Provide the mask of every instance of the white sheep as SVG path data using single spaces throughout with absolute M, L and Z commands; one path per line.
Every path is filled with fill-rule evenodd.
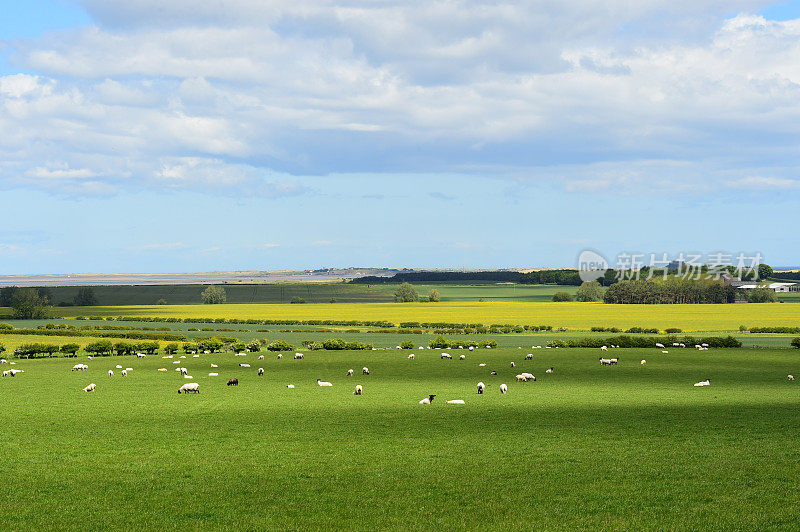
M 794 381 L 794 376 L 790 374 L 787 376 L 789 381 Z
M 408 359 L 414 359 L 415 357 L 415 356 L 413 353 L 408 355 Z
M 465 404 L 465 401 L 461 399 L 456 399 L 454 400 L 448 400 L 447 399 L 446 404 L 455 405 L 461 405 Z
M 521 375 L 526 378 L 526 382 L 529 381 L 536 381 L 536 377 L 533 375 L 529 373 L 525 372 L 524 371 Z
M 695 387 L 710 386 L 710 382 L 709 379 L 706 379 L 706 380 L 698 382 L 694 384 Z
M 423 398 L 423 399 L 419 401 L 419 404 L 424 405 L 430 405 L 434 399 L 436 395 L 432 394 L 428 396 L 430 397 Z
M 474 348 L 474 346 L 469 346 L 469 348 L 468 348 L 471 352 Z
M 533 355 L 534 354 L 530 353 L 526 355 L 525 360 L 531 360 L 533 359 Z
M 363 367 L 362 370 L 362 374 L 365 375 L 370 375 L 370 369 L 369 371 L 368 367 Z
M 93 358 L 91 355 L 87 355 L 87 359 L 90 360 L 94 359 Z
M 501 384 L 499 388 L 501 393 L 502 394 L 506 394 L 508 388 L 506 384 Z
M 264 360 L 264 355 L 260 355 L 258 358 L 258 360 Z
M 121 372 L 122 377 L 127 377 L 127 370 L 123 369 Z
M 331 387 L 334 385 L 331 383 L 326 381 L 322 381 L 319 379 L 317 379 L 317 382 L 318 386 L 325 387 Z
M 258 376 L 263 376 L 264 374 L 264 368 L 259 368 L 257 372 Z
M 664 345 L 660 343 L 656 343 L 655 346 L 655 347 L 663 349 L 665 347 Z
M 133 371 L 133 368 L 129 367 L 125 368 L 127 371 Z
M 510 367 L 513 368 L 515 367 L 515 363 L 513 361 L 510 363 Z
M 482 395 L 485 389 L 485 384 L 482 382 L 478 382 L 477 385 L 477 393 Z
M 356 385 L 354 392 L 354 395 L 362 395 L 363 389 L 362 390 L 362 385 Z
M 197 354 L 196 354 L 192 356 L 194 357 L 192 358 L 198 358 L 201 356 Z
M 72 367 L 71 371 L 83 371 L 89 368 L 88 367 L 88 366 L 84 364 L 78 363 L 80 364 L 76 364 Z
M 645 364 L 646 366 L 646 360 L 642 359 L 644 360 L 641 360 L 640 365 L 644 366 Z
M 603 365 L 610 365 L 612 364 L 611 359 L 603 358 L 601 356 L 600 360 L 600 364 Z
M 554 369 L 555 368 L 551 367 L 550 368 L 546 370 L 547 375 L 548 374 L 552 374 L 554 371 Z
M 172 359 L 173 357 L 173 355 L 166 355 L 161 357 L 163 359 Z
M 519 374 L 515 376 L 515 377 L 518 382 L 527 382 L 527 378 L 523 375 L 521 374 Z
M 187 356 L 183 355 L 179 357 L 181 359 L 185 359 L 186 357 Z
M 95 383 L 91 383 L 84 388 L 83 389 L 84 392 L 90 392 L 95 390 L 96 386 L 96 384 Z
M 466 358 L 467 357 L 463 354 L 459 356 L 459 360 L 465 360 Z
M 6 359 L 0 359 L 0 364 L 6 364 L 8 363 Z
M 618 364 L 619 358 L 612 358 L 610 359 L 609 359 L 611 364 L 615 364 L 614 365 Z
M 194 378 L 190 375 L 184 375 L 184 378 L 187 379 L 192 379 Z
M 174 361 L 173 364 L 176 365 L 180 364 L 180 361 Z
M 602 345 L 600 349 L 603 351 L 607 351 L 608 349 L 608 347 L 604 345 L 603 347 Z
M 116 369 L 123 369 L 123 366 L 122 366 L 118 364 L 118 365 L 115 366 Z
M 481 363 L 480 362 L 479 367 L 485 367 L 486 365 L 485 363 Z
M 347 376 L 352 376 L 354 375 L 354 371 L 353 369 L 349 369 L 347 372 Z
M 109 376 L 112 377 L 114 376 L 114 374 L 113 370 L 109 370 L 108 373 Z
M 179 368 L 178 367 L 178 371 L 182 374 L 180 375 L 185 376 L 189 373 L 188 372 L 187 368 L 183 367 Z
M 282 354 L 278 354 L 277 357 L 277 359 L 282 359 L 283 357 L 283 355 Z
M 235 356 L 246 356 L 246 353 L 241 352 L 239 353 L 235 353 Z
M 211 368 L 216 368 L 219 366 L 216 364 L 212 363 L 210 364 Z
M 295 387 L 296 386 L 292 384 L 289 384 L 285 386 L 290 389 L 294 389 Z
M 252 367 L 247 363 L 241 363 L 240 362 L 239 367 L 248 368 Z
M 295 359 L 303 359 L 304 357 L 305 356 L 301 353 L 295 353 L 294 358 Z
M 664 354 L 668 354 L 669 353 L 668 350 L 662 350 L 661 352 Z
M 168 371 L 167 368 L 158 368 L 157 372 L 158 371 L 160 372 L 164 372 Z
M 441 359 L 452 359 L 452 357 L 450 354 L 446 353 L 441 353 L 440 358 Z
M 199 393 L 199 383 L 186 383 L 180 387 L 178 391 L 179 394 L 183 393 L 187 394 L 190 392 Z
M 219 376 L 219 373 L 213 372 L 212 372 L 208 374 L 209 376 L 214 377 Z
M 147 356 L 146 354 L 142 353 L 136 353 L 137 358 L 146 358 Z

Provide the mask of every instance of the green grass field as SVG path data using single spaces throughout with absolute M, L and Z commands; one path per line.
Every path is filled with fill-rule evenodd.
M 574 329 L 586 329 L 595 326 L 679 328 L 685 331 L 727 331 L 738 330 L 739 326 L 798 326 L 800 322 L 800 305 L 787 303 L 710 305 L 608 305 L 599 303 L 453 302 L 435 303 L 385 303 L 298 305 L 286 304 L 167 305 L 137 306 L 56 308 L 52 311 L 55 316 L 70 317 L 81 315 L 112 316 L 145 316 L 211 318 L 272 319 L 386 320 L 398 323 L 407 321 L 549 325 Z
M 184 382 L 169 359 L 95 358 L 84 373 L 69 371 L 75 360 L 55 359 L 16 362 L 26 373 L 0 380 L 4 491 L 0 489 L 0 526 L 4 529 L 167 529 L 320 529 L 324 528 L 393 529 L 483 528 L 796 529 L 800 506 L 796 483 L 800 470 L 800 388 L 786 380 L 786 373 L 800 374 L 800 360 L 795 350 L 673 350 L 666 356 L 655 350 L 618 350 L 620 366 L 599 367 L 597 350 L 536 350 L 534 361 L 523 361 L 525 350 L 501 349 L 467 353 L 467 361 L 440 361 L 437 351 L 415 351 L 417 360 L 407 360 L 407 351 L 307 352 L 305 360 L 210 355 L 179 360 L 202 386 L 199 395 L 179 396 L 175 391 Z M 517 384 L 513 375 L 521 370 L 536 374 L 537 383 Z M 105 374 L 117 364 L 135 368 L 127 378 Z M 345 377 L 346 369 L 370 366 L 371 376 Z M 430 392 L 438 395 L 431 407 L 416 404 Z M 489 386 L 486 395 L 476 395 L 475 384 L 480 379 Z M 333 381 L 334 388 L 317 388 L 315 378 Z M 708 377 L 713 385 L 696 389 L 691 384 Z M 444 399 L 465 399 L 465 406 L 444 405 Z M 93 394 L 80 391 L 90 381 L 99 385 Z M 364 396 L 351 395 L 355 383 L 364 385 Z M 208 377 L 211 362 L 218 364 L 219 377 Z M 232 375 L 240 379 L 239 387 L 224 386 Z M 507 396 L 497 392 L 501 381 L 510 385 Z M 257 367 L 266 368 L 266 377 L 256 377 Z M 251 369 L 236 366 L 245 358 Z

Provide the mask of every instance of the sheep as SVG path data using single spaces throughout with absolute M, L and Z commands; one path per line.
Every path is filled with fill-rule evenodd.
M 459 360 L 465 360 L 466 358 L 467 357 L 463 354 L 459 356 Z
M 180 364 L 180 361 L 174 361 L 173 364 Z
M 440 356 L 440 359 L 452 359 L 452 357 L 450 354 L 446 353 L 442 353 Z
M 499 388 L 501 394 L 506 394 L 508 389 L 506 384 L 501 384 Z
M 264 368 L 259 368 L 257 372 L 258 376 L 263 376 L 264 374 Z
M 515 367 L 515 363 L 513 361 L 510 363 L 510 367 L 513 368 Z
M 644 360 L 641 360 L 640 365 L 644 366 L 645 364 L 646 366 L 646 360 L 642 359 Z
M 412 359 L 412 361 L 415 357 L 415 356 L 413 353 L 408 355 L 408 359 Z
M 294 358 L 295 359 L 303 359 L 304 357 L 305 356 L 301 353 L 295 353 Z
M 609 359 L 611 364 L 617 365 L 616 364 L 618 363 L 619 359 L 620 358 L 613 358 Z
M 662 350 L 665 346 L 664 345 L 660 343 L 656 343 L 655 346 L 657 348 L 661 348 Z
M 122 377 L 127 377 L 127 370 L 123 369 L 121 372 Z
M 668 350 L 662 350 L 661 352 L 664 354 L 668 354 L 669 353 Z
M 91 392 L 95 390 L 96 386 L 96 384 L 95 383 L 91 383 L 84 388 L 83 389 L 84 392 Z
M 258 358 L 258 360 L 264 360 L 264 355 L 260 355 Z
M 525 360 L 531 360 L 533 359 L 533 355 L 534 354 L 530 353 L 526 355 Z
M 695 387 L 710 386 L 710 382 L 709 379 L 706 379 L 706 380 L 698 382 L 694 384 Z
M 548 374 L 552 374 L 554 371 L 554 369 L 555 368 L 551 367 L 550 368 L 546 370 L 547 375 Z
M 214 372 L 210 372 L 208 375 L 212 377 L 220 376 L 219 375 L 219 373 Z
M 527 382 L 527 378 L 521 374 L 519 374 L 515 377 L 518 382 Z
M 326 381 L 322 381 L 319 379 L 317 379 L 317 382 L 318 386 L 323 387 L 331 387 L 334 385 L 331 383 Z
M 227 381 L 227 386 L 238 386 L 239 383 L 238 378 L 234 378 L 236 377 L 229 379 L 228 383 Z
M 521 375 L 526 378 L 526 382 L 531 381 L 536 381 L 536 377 L 533 375 L 529 373 L 523 372 Z
M 218 365 L 213 363 L 211 363 L 210 366 L 212 368 L 218 368 Z
M 289 384 L 285 386 L 290 389 L 294 389 L 295 387 L 296 386 L 292 384 Z
M 235 356 L 246 356 L 246 353 L 241 352 L 239 353 L 235 353 Z
M 187 368 L 183 367 L 179 368 L 178 369 L 182 376 L 184 376 L 188 374 L 188 372 Z
M 146 358 L 147 356 L 146 354 L 142 353 L 136 353 L 137 358 Z
M 599 360 L 601 365 L 611 365 L 611 359 L 602 358 L 602 356 Z
M 493 370 L 489 373 L 492 375 L 496 375 L 495 376 L 497 375 L 497 372 Z
M 12 368 L 12 369 L 4 371 L 3 373 L 3 377 L 8 376 L 14 377 L 19 373 L 24 373 L 24 370 L 21 370 Z
M 113 378 L 114 374 L 113 370 L 108 370 L 108 374 L 111 378 L 112 376 Z
M 794 376 L 790 374 L 787 377 L 789 381 L 794 381 Z
M 166 372 L 167 370 L 167 368 L 158 368 L 158 370 L 156 371 L 162 372 Z
M 79 364 L 76 364 L 73 366 L 71 371 L 83 371 L 89 368 L 88 367 L 88 366 L 84 364 Z
M 193 356 L 193 358 L 200 358 L 200 355 L 199 354 L 195 354 L 191 356 Z
M 4 370 L 2 376 L 4 377 L 9 376 L 11 372 L 9 371 L 11 370 Z
M 180 387 L 178 391 L 179 394 L 183 393 L 187 394 L 190 392 L 199 393 L 199 383 L 186 383 Z
M 419 404 L 424 405 L 430 405 L 434 399 L 436 395 L 432 394 L 428 396 L 430 397 L 423 398 L 423 399 L 419 401 Z
M 346 375 L 349 377 L 354 375 L 354 371 L 353 369 L 349 369 Z
M 279 360 L 283 358 L 283 355 L 282 354 L 278 354 L 277 356 L 277 360 L 278 358 Z
M 189 375 L 184 375 L 184 378 L 187 379 L 193 379 L 193 376 Z
M 118 365 L 115 366 L 116 369 L 123 369 L 123 367 L 122 366 L 118 364 Z
M 0 359 L 0 364 L 6 364 L 8 363 L 6 359 Z
M 607 351 L 608 349 L 608 347 L 604 345 L 603 347 L 602 345 L 600 349 L 603 351 Z
M 183 355 L 179 357 L 181 359 L 185 359 L 186 357 L 187 356 Z
M 709 344 L 707 343 L 703 343 L 700 345 L 704 348 L 708 348 L 709 346 Z
M 129 367 L 125 368 L 127 371 L 133 371 L 133 368 Z
M 461 399 L 457 399 L 455 400 L 448 400 L 447 399 L 446 404 L 457 405 L 461 405 L 465 404 L 465 401 Z
M 163 359 L 172 359 L 173 357 L 173 355 L 166 355 L 161 357 Z
M 362 374 L 365 375 L 370 375 L 370 371 L 367 367 L 363 367 L 362 370 Z
M 363 388 L 362 390 L 362 385 L 356 385 L 354 392 L 354 395 L 362 395 L 362 394 Z
M 485 389 L 485 384 L 482 382 L 478 382 L 477 385 L 477 393 L 482 395 Z
M 486 365 L 485 363 L 481 363 L 480 362 L 479 367 L 485 367 Z
M 471 352 L 474 348 L 474 346 L 469 346 L 469 348 L 468 348 Z
M 677 342 L 673 342 L 672 345 L 672 347 L 680 347 L 681 344 Z
M 240 362 L 239 367 L 245 368 L 249 368 L 251 367 L 250 364 L 245 363 L 241 363 Z
M 90 360 L 94 359 L 93 358 L 91 355 L 87 355 L 87 359 Z

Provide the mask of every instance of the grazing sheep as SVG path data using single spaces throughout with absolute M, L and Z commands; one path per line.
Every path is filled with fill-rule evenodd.
M 165 368 L 158 368 L 157 372 L 158 371 L 161 372 L 165 372 L 168 370 Z
M 146 354 L 142 353 L 136 353 L 137 358 L 146 358 L 147 356 Z
M 127 377 L 127 370 L 123 369 L 121 372 L 122 377 Z
M 477 393 L 482 395 L 485 389 L 485 384 L 482 382 L 478 382 L 477 385 Z
M 489 373 L 492 375 L 496 375 L 495 376 L 497 375 L 497 372 L 493 370 Z
M 258 360 L 264 360 L 264 355 L 260 355 L 258 358 Z
M 611 359 L 602 358 L 602 356 L 599 360 L 601 365 L 611 365 Z
M 521 375 L 526 378 L 526 382 L 531 381 L 536 381 L 536 377 L 533 375 L 529 373 L 523 372 Z
M 710 386 L 710 382 L 709 379 L 706 379 L 706 380 L 698 382 L 694 384 L 695 387 Z
M 479 367 L 485 367 L 486 365 L 485 363 L 481 363 L 480 362 Z
M 240 362 L 239 367 L 248 368 L 252 367 L 247 363 L 241 363 Z
M 440 359 L 452 359 L 452 357 L 450 354 L 446 353 L 442 353 L 440 356 Z
M 787 376 L 789 381 L 794 381 L 794 376 L 790 374 Z
M 213 364 L 213 362 L 210 366 L 212 367 L 210 368 L 218 368 L 218 365 L 217 364 Z
M 553 366 L 552 368 L 551 366 L 550 368 L 546 370 L 547 375 L 548 374 L 552 374 L 554 370 Z
M 332 383 L 326 381 L 322 381 L 319 379 L 317 379 L 317 382 L 318 386 L 325 387 L 331 387 L 333 386 Z
M 116 369 L 123 369 L 123 366 L 122 366 L 118 364 L 118 365 L 115 366 Z
M 703 343 L 700 345 L 704 348 L 708 348 L 709 346 L 709 344 L 705 343 Z
M 644 360 L 641 360 L 640 365 L 644 366 L 645 364 L 646 366 L 646 360 L 642 359 Z
M 259 368 L 257 372 L 258 376 L 263 376 L 264 374 L 264 368 Z
M 180 364 L 180 361 L 174 361 L 173 364 Z
M 173 357 L 173 355 L 165 355 L 167 356 L 163 356 L 160 358 L 165 359 L 172 359 Z
M 6 364 L 8 363 L 6 359 L 0 359 L 0 364 Z
M 71 371 L 83 371 L 88 369 L 88 365 L 83 364 L 79 363 L 80 364 L 76 364 L 72 367 Z
M 413 353 L 408 355 L 408 359 L 414 359 L 415 357 L 415 356 Z
M 668 350 L 662 350 L 661 352 L 664 354 L 668 354 Z
M 278 354 L 277 357 L 277 359 L 282 359 L 283 357 L 283 355 L 282 354 Z
M 434 399 L 436 395 L 432 394 L 427 397 L 419 401 L 419 404 L 424 405 L 430 405 Z
M 506 384 L 501 384 L 499 388 L 501 393 L 502 394 L 506 394 L 508 388 Z
M 354 371 L 353 369 L 349 369 L 347 372 L 347 376 L 352 376 L 354 375 Z
M 285 386 L 290 389 L 294 389 L 295 387 L 296 386 L 292 384 L 289 384 Z
M 465 404 L 465 401 L 461 399 L 457 399 L 455 400 L 448 400 L 447 399 L 446 404 L 457 405 L 461 405 Z
M 295 359 L 303 359 L 304 357 L 305 356 L 301 353 L 295 353 L 294 358 Z M 279 357 L 281 356 L 280 354 Z
M 468 348 L 471 352 L 474 348 L 474 346 L 469 346 L 469 348 Z
M 190 375 L 184 375 L 184 378 L 187 379 L 192 379 L 194 378 Z
M 530 353 L 526 355 L 525 360 L 531 360 L 533 359 L 533 355 L 534 354 Z
M 109 376 L 112 377 L 114 376 L 114 374 L 113 370 L 109 370 L 108 373 Z
M 459 360 L 465 360 L 466 358 L 467 357 L 463 354 L 459 356 Z
M 656 343 L 655 345 L 658 349 L 659 348 L 663 349 L 665 347 L 664 345 L 660 343 Z
M 190 392 L 199 393 L 199 383 L 186 383 L 180 387 L 178 391 L 179 394 L 183 393 L 187 394 Z
M 212 377 L 215 377 L 219 375 L 219 373 L 214 372 L 210 372 L 208 375 Z
M 604 347 L 603 345 L 600 349 L 603 351 L 607 351 L 608 349 L 608 347 L 604 345 Z
M 234 378 L 236 377 L 232 378 L 227 382 L 227 386 L 238 386 L 239 383 L 238 378 Z
M 618 363 L 619 359 L 620 358 L 613 358 L 609 359 L 611 364 L 617 365 L 616 364 Z
M 91 383 L 84 388 L 83 389 L 84 392 L 90 392 L 95 390 L 96 386 L 96 384 L 95 383 Z
M 239 353 L 235 353 L 235 356 L 246 356 L 246 353 L 241 352 Z
M 510 367 L 513 368 L 515 367 L 515 363 L 513 361 L 510 363 Z
M 527 382 L 527 378 L 521 374 L 519 374 L 515 377 L 518 382 Z
M 127 371 L 133 371 L 133 368 L 129 367 L 125 368 Z
M 181 359 L 185 359 L 186 357 L 187 356 L 183 355 L 179 357 Z
M 201 356 L 197 354 L 193 355 L 192 354 L 193 358 L 198 358 Z
M 370 370 L 366 367 L 363 367 L 362 370 L 362 374 L 364 375 L 368 375 L 370 374 Z
M 362 385 L 356 385 L 354 393 L 354 395 L 362 395 L 362 390 L 363 392 Z
M 188 372 L 187 368 L 183 367 L 179 368 L 178 369 L 183 377 L 184 376 L 188 374 Z

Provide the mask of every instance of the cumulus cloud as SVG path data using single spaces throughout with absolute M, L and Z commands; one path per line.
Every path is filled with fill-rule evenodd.
M 721 187 L 766 188 L 747 176 L 786 181 L 800 168 L 796 149 L 800 125 L 800 20 L 776 22 L 751 14 L 769 2 L 756 0 L 697 1 L 679 0 L 585 0 L 557 3 L 541 0 L 521 2 L 350 0 L 334 2 L 233 0 L 223 3 L 141 0 L 82 0 L 95 25 L 11 43 L 11 63 L 31 73 L 0 77 L 0 130 L 15 133 L 0 137 L 0 185 L 44 188 L 70 194 L 110 194 L 122 187 L 180 188 L 278 198 L 311 192 L 301 176 L 327 174 L 460 173 L 558 184 L 568 191 L 620 189 L 656 192 Z

